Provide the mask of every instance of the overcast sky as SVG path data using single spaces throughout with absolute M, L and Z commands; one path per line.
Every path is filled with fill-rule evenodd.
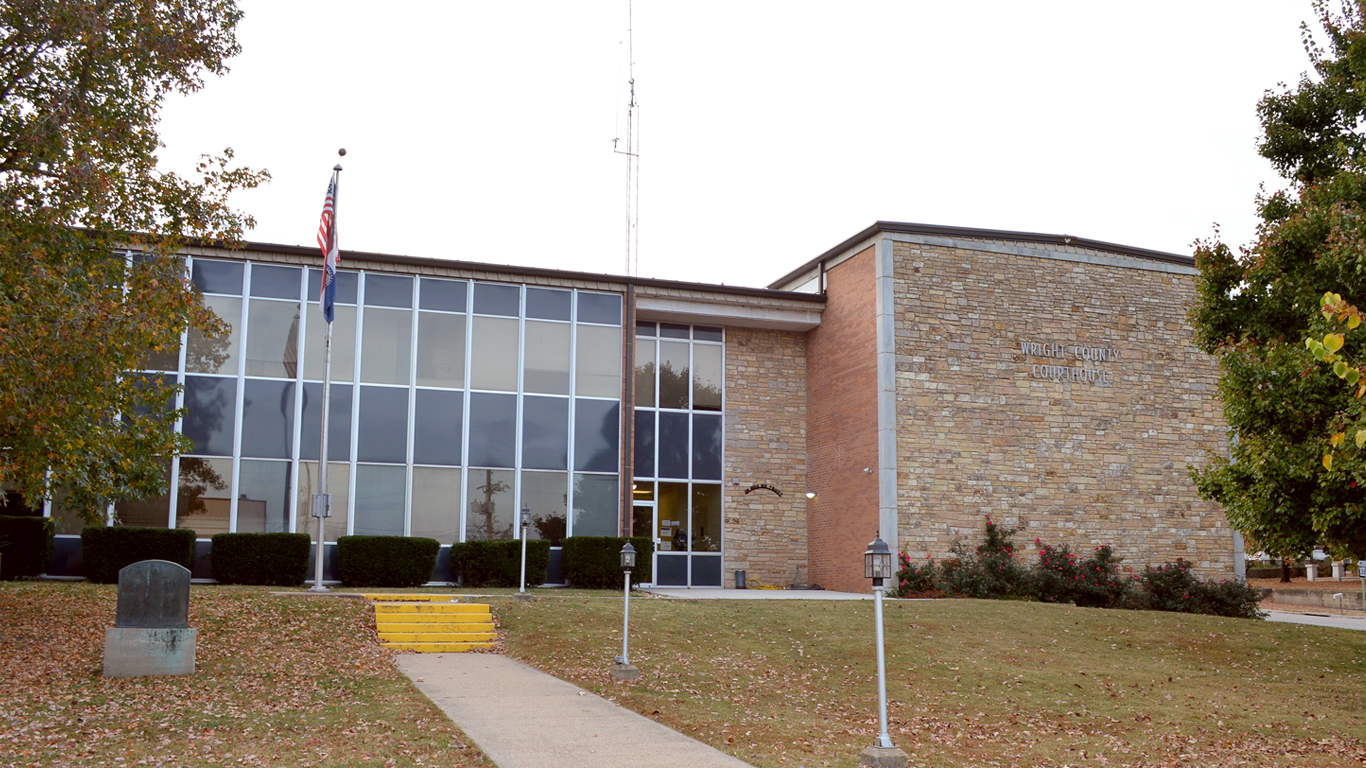
M 1284 186 L 1256 151 L 1256 102 L 1263 92 L 1308 70 L 1298 27 L 1313 14 L 1309 0 L 1094 2 L 732 2 L 635 0 L 633 24 L 639 161 L 639 276 L 762 287 L 880 219 L 1063 234 L 1185 254 L 1218 223 L 1231 244 L 1252 239 L 1257 185 Z M 170 99 L 163 113 L 164 166 L 184 170 L 200 154 L 232 146 L 243 164 L 272 171 L 271 184 L 234 200 L 259 220 L 250 241 L 312 245 L 336 148 L 345 147 L 338 222 L 343 253 L 352 250 L 619 274 L 626 272 L 626 166 L 612 139 L 626 140 L 627 2 L 323 2 L 238 0 L 245 13 L 231 72 L 190 97 Z

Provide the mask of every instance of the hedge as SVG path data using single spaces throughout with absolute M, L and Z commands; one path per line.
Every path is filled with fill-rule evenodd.
M 337 544 L 338 574 L 342 585 L 348 587 L 408 587 L 419 586 L 428 582 L 434 569 L 440 546 L 437 540 L 429 538 L 394 536 L 369 536 L 356 535 L 339 537 Z
M 614 589 L 623 587 L 623 577 L 620 562 L 620 551 L 628 540 L 636 551 L 636 567 L 632 573 L 632 583 L 644 583 L 652 581 L 651 555 L 653 542 L 650 537 L 575 537 L 566 538 L 563 543 L 562 556 L 563 574 L 570 586 L 584 588 Z
M 521 539 L 506 540 L 483 540 L 452 544 L 451 549 L 452 568 L 464 587 L 518 587 L 520 582 L 521 556 Z M 537 586 L 544 583 L 549 560 L 550 544 L 549 540 L 527 540 L 526 586 Z
M 54 527 L 52 519 L 32 516 L 0 516 L 0 579 L 7 580 L 23 577 L 34 577 L 46 572 L 50 567 L 54 550 Z
M 114 527 L 88 527 L 82 531 L 81 538 L 85 578 L 94 583 L 117 583 L 120 570 L 128 565 L 145 560 L 165 560 L 179 564 L 188 569 L 192 568 L 196 532 L 188 529 Z
M 310 535 L 303 533 L 223 533 L 212 536 L 212 577 L 222 584 L 264 585 L 293 587 L 302 585 L 307 575 L 310 549 Z

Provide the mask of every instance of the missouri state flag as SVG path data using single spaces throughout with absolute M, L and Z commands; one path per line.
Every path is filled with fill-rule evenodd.
M 336 272 L 339 261 L 339 254 L 337 238 L 336 201 L 338 187 L 339 175 L 335 170 L 328 186 L 317 237 L 318 244 L 324 256 L 324 270 L 321 285 L 320 301 L 326 322 L 331 323 L 334 317 L 334 305 L 336 293 Z

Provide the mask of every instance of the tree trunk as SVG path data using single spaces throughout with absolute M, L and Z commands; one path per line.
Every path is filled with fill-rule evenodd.
M 1280 583 L 1291 583 L 1291 572 L 1288 559 L 1283 558 L 1281 562 L 1281 572 Z

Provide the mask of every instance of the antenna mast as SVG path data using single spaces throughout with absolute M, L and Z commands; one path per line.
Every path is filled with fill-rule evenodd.
M 633 16 L 631 0 L 628 0 L 628 75 L 629 95 L 627 117 L 625 151 L 618 148 L 618 139 L 613 140 L 614 152 L 626 156 L 627 164 L 626 189 L 626 234 L 625 267 L 628 276 L 638 273 L 638 152 L 635 139 L 635 111 L 639 107 L 635 95 L 633 42 Z

